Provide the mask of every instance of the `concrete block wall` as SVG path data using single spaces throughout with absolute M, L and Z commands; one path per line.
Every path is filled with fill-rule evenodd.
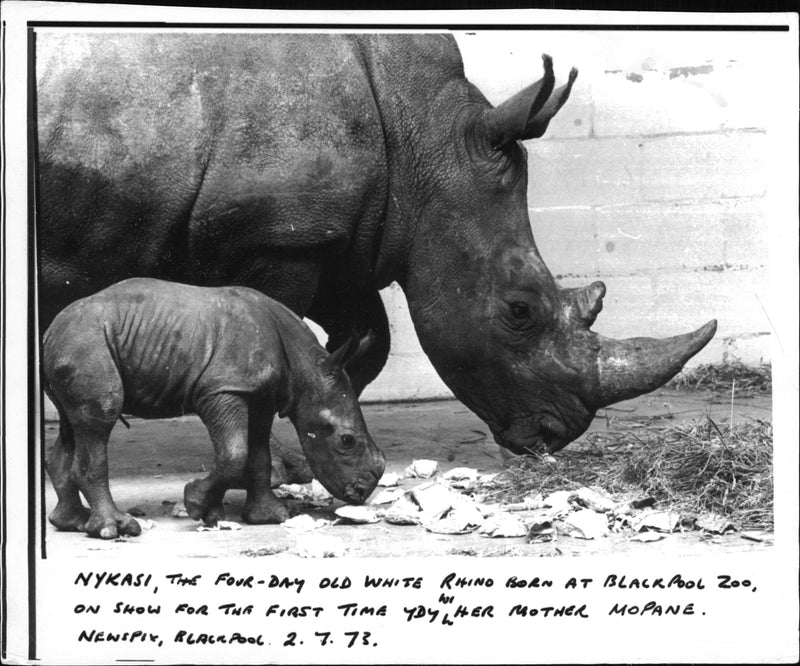
M 603 310 L 593 330 L 613 337 L 670 336 L 698 327 L 713 317 L 720 321 L 716 338 L 688 364 L 735 361 L 756 365 L 770 360 L 770 326 L 766 308 L 768 301 L 768 193 L 775 156 L 767 149 L 772 107 L 780 103 L 781 94 L 768 34 L 742 33 L 482 32 L 457 35 L 468 78 L 496 105 L 541 76 L 541 53 L 553 55 L 557 84 L 564 82 L 571 66 L 580 70 L 571 96 L 542 139 L 526 142 L 529 165 L 528 203 L 533 233 L 543 258 L 563 286 L 572 288 L 601 278 L 608 287 Z M 393 351 L 383 375 L 365 391 L 364 400 L 443 397 L 450 395 L 418 346 L 401 291 L 395 285 L 382 294 L 392 321 Z

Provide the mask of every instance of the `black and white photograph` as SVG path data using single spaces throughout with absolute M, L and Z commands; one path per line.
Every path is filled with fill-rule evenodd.
M 795 662 L 798 657 L 798 15 L 547 11 L 313 12 L 7 2 L 3 20 L 3 661 L 10 663 L 512 663 Z

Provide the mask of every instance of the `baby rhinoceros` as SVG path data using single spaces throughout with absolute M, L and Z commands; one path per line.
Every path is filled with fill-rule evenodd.
M 207 428 L 215 450 L 215 465 L 207 477 L 195 480 L 185 486 L 185 506 L 190 517 L 214 524 L 224 517 L 223 496 L 228 488 L 243 487 L 248 491 L 242 517 L 251 524 L 283 522 L 289 515 L 288 508 L 272 493 L 269 439 L 274 414 L 291 418 L 312 472 L 335 497 L 351 503 L 362 503 L 374 489 L 384 470 L 384 457 L 368 433 L 358 402 L 342 366 L 361 352 L 369 340 L 351 341 L 329 356 L 303 321 L 287 308 L 255 290 L 242 287 L 199 287 L 150 279 L 128 279 L 70 305 L 55 318 L 43 337 L 44 388 L 58 409 L 61 430 L 46 465 L 59 500 L 49 519 L 58 529 L 83 531 L 104 539 L 141 534 L 137 520 L 117 508 L 109 491 L 107 445 L 112 428 L 123 413 L 148 418 L 162 418 L 197 412 Z M 89 511 L 80 503 L 79 490 L 88 499 Z

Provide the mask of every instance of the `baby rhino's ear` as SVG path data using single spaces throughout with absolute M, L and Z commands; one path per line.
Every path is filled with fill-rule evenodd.
M 359 340 L 354 333 L 342 346 L 330 354 L 329 361 L 332 367 L 342 369 L 367 351 L 374 341 L 374 333 L 370 330 Z

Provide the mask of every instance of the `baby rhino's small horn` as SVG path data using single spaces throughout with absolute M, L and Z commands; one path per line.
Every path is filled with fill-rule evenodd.
M 369 330 L 360 340 L 354 332 L 348 340 L 330 355 L 330 360 L 331 364 L 340 368 L 345 367 L 364 354 L 374 342 L 375 337 L 373 331 Z

